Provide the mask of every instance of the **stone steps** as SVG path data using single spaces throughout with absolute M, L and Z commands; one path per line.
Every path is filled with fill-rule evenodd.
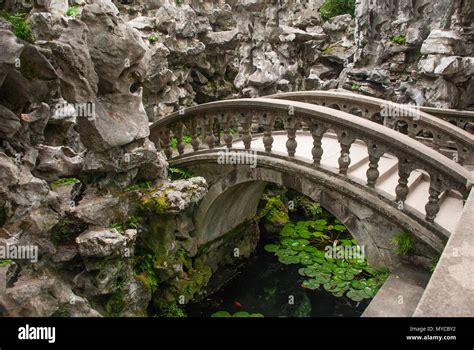
M 420 216 L 425 216 L 425 206 L 429 197 L 429 174 L 421 170 L 414 170 L 408 180 L 409 193 L 405 202 L 406 206 L 418 212 Z M 396 157 L 390 154 L 385 154 L 379 160 L 379 176 L 375 188 L 393 200 L 396 198 L 395 189 L 398 184 L 398 161 Z M 446 193 L 440 194 L 440 210 L 435 220 L 436 223 L 443 227 L 449 232 L 453 231 L 458 222 L 463 205 L 463 201 L 458 193 Z M 364 142 L 356 141 L 350 148 L 351 165 L 348 170 L 348 177 L 360 183 L 366 184 L 366 174 L 369 163 L 367 148 Z M 321 165 L 333 169 L 337 173 L 339 165 L 338 161 L 341 149 L 335 134 L 327 133 L 323 136 L 322 145 L 324 151 L 321 161 Z M 295 156 L 312 164 L 312 154 L 313 140 L 311 135 L 307 132 L 298 132 L 296 139 L 298 143 Z M 272 152 L 287 155 L 286 145 L 287 137 L 285 132 L 276 132 L 272 135 L 274 139 Z M 264 151 L 262 135 L 254 135 L 251 147 L 254 150 Z M 234 148 L 243 148 L 243 143 L 237 140 L 234 144 Z

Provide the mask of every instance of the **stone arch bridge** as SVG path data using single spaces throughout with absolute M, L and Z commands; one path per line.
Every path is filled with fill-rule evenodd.
M 473 214 L 471 206 L 465 206 L 471 191 L 474 137 L 462 129 L 465 124 L 474 120 L 474 112 L 412 107 L 345 92 L 325 92 L 312 91 L 274 95 L 262 98 L 226 100 L 190 107 L 167 116 L 150 126 L 150 137 L 165 154 L 172 165 L 186 167 L 209 181 L 209 193 L 200 204 L 196 214 L 196 237 L 201 245 L 221 237 L 243 222 L 255 216 L 259 200 L 267 183 L 272 182 L 294 189 L 314 199 L 340 219 L 359 242 L 365 246 L 369 261 L 376 265 L 384 265 L 394 270 L 400 265 L 400 259 L 394 252 L 389 240 L 402 229 L 411 232 L 424 247 L 433 254 L 441 254 L 448 240 L 466 215 Z M 425 282 L 405 309 L 391 312 L 397 315 L 411 315 L 420 300 Z M 171 146 L 171 137 L 176 138 L 176 151 Z M 375 305 L 367 314 L 379 314 Z M 184 141 L 185 134 L 192 141 L 187 145 Z

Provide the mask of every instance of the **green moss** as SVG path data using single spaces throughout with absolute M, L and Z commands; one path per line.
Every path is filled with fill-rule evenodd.
M 51 231 L 51 239 L 55 244 L 66 243 L 71 242 L 76 236 L 82 232 L 87 229 L 88 225 L 85 223 L 76 219 L 66 217 L 53 227 Z
M 401 232 L 397 234 L 392 238 L 391 242 L 397 246 L 395 250 L 395 252 L 399 255 L 406 255 L 410 253 L 414 250 L 414 238 L 413 236 L 410 232 L 402 231 Z
M 406 41 L 406 39 L 405 35 L 399 34 L 400 35 L 396 35 L 392 36 L 390 40 L 394 43 L 401 45 L 405 45 Z
M 119 316 L 121 312 L 122 312 L 126 305 L 124 298 L 124 294 L 123 294 L 122 290 L 119 290 L 113 294 L 112 295 L 105 304 L 104 307 L 105 310 L 109 316 Z
M 145 196 L 147 197 L 141 199 L 140 204 L 140 209 L 148 213 L 161 214 L 165 213 L 169 208 L 169 205 L 167 197 L 165 193 L 163 193 L 159 195 L 154 197 L 152 196 Z
M 176 318 L 180 318 L 187 317 L 186 312 L 180 307 L 175 303 L 173 304 L 167 304 L 161 305 L 159 306 L 157 314 L 154 316 L 157 317 Z
M 355 14 L 355 0 L 326 0 L 320 7 L 319 11 L 323 20 L 327 21 L 331 18 L 336 16 L 346 14 L 350 14 L 353 18 Z
M 50 186 L 53 191 L 57 189 L 58 187 L 66 185 L 74 184 L 79 181 L 77 178 L 61 178 L 51 183 Z
M 29 24 L 26 18 L 27 14 L 17 12 L 16 14 L 11 14 L 5 11 L 1 14 L 12 26 L 12 31 L 18 38 L 29 42 L 33 42 L 33 35 L 30 28 Z

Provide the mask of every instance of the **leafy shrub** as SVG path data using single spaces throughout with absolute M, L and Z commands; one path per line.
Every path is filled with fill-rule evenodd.
M 355 0 L 326 0 L 319 9 L 322 19 L 326 21 L 333 17 L 340 15 L 347 14 L 351 14 L 354 18 L 355 10 Z
M 29 42 L 33 42 L 33 36 L 28 22 L 26 19 L 26 14 L 21 13 L 11 14 L 7 12 L 3 12 L 2 17 L 6 19 L 12 26 L 12 31 L 18 38 Z
M 406 43 L 406 39 L 405 35 L 394 35 L 396 36 L 392 36 L 390 40 L 394 43 L 401 45 L 404 45 Z

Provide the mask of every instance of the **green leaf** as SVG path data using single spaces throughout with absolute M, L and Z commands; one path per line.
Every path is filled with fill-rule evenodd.
M 264 316 L 263 314 L 259 313 L 253 313 L 249 315 L 249 317 L 254 318 L 263 318 Z
M 209 317 L 231 317 L 231 314 L 229 312 L 225 311 L 219 311 L 214 313 Z
M 268 244 L 264 246 L 264 250 L 268 252 L 275 252 L 279 250 L 280 248 L 280 246 L 275 244 Z
M 313 290 L 318 289 L 320 287 L 320 283 L 312 279 L 308 279 L 310 280 L 304 280 L 301 286 L 304 288 L 310 289 Z
M 248 312 L 240 311 L 241 312 L 237 312 L 232 315 L 233 318 L 239 318 L 250 317 L 250 314 Z

